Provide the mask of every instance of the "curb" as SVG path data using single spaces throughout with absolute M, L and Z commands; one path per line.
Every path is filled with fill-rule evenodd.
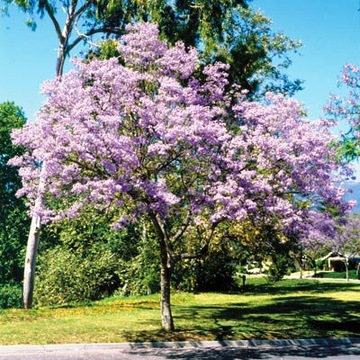
M 105 350 L 121 350 L 132 349 L 132 350 L 148 348 L 149 349 L 165 349 L 188 348 L 217 348 L 221 347 L 244 348 L 263 348 L 286 347 L 307 347 L 318 346 L 323 347 L 348 346 L 360 346 L 360 338 L 336 338 L 332 339 L 305 339 L 283 340 L 264 340 L 214 341 L 195 341 L 173 342 L 164 342 L 108 343 L 78 344 L 60 344 L 38 345 L 0 345 L 0 354 L 26 352 L 32 352 L 36 353 L 43 352 L 68 351 Z

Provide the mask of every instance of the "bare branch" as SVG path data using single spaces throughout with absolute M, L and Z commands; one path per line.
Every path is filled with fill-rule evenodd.
M 116 29 L 111 27 L 110 27 L 105 26 L 97 28 L 93 28 L 78 37 L 70 44 L 68 44 L 66 51 L 66 55 L 68 55 L 73 48 L 81 41 L 92 36 L 93 35 L 100 33 L 110 34 L 121 35 L 123 32 L 119 29 L 121 28 Z
M 189 225 L 191 220 L 191 216 L 192 214 L 190 209 L 189 209 L 185 220 L 178 231 L 177 232 L 174 236 L 173 239 L 174 242 L 181 238 L 187 229 Z

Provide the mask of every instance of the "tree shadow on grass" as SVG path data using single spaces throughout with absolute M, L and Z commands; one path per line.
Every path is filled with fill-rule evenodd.
M 174 318 L 177 328 L 176 332 L 168 333 L 160 330 L 160 324 L 154 321 L 150 324 L 152 328 L 158 328 L 158 330 L 133 332 L 124 334 L 127 341 L 132 342 L 192 341 L 213 340 L 274 339 L 325 338 L 360 337 L 360 324 L 359 301 L 342 301 L 330 298 L 322 298 L 309 296 L 276 297 L 269 302 L 257 305 L 244 303 L 231 303 L 214 306 L 192 306 L 180 305 L 174 306 Z
M 208 331 L 216 340 L 238 339 L 284 339 L 304 337 L 304 331 L 306 334 L 305 338 L 313 337 L 318 338 L 339 337 L 360 337 L 360 318 L 358 301 L 343 301 L 330 298 L 319 298 L 308 296 L 293 296 L 295 297 L 277 298 L 265 304 L 256 306 L 243 303 L 235 304 L 226 304 L 216 307 L 191 307 L 182 309 L 179 316 L 183 319 L 196 317 L 200 320 L 196 330 L 202 330 L 201 318 L 204 318 L 203 324 L 209 324 L 209 319 L 213 323 Z

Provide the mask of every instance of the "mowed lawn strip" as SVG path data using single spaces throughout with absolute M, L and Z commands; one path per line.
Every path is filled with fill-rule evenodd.
M 263 279 L 250 279 L 242 292 L 230 294 L 212 293 L 191 294 L 187 293 L 174 293 L 172 297 L 173 310 L 176 329 L 175 333 L 165 333 L 160 328 L 159 295 L 125 298 L 114 297 L 86 305 L 74 305 L 66 307 L 46 307 L 30 310 L 12 309 L 0 311 L 0 345 L 21 344 L 97 343 L 126 342 L 223 340 L 257 339 L 324 338 L 360 337 L 360 282 L 320 282 L 309 280 L 285 280 L 271 286 Z

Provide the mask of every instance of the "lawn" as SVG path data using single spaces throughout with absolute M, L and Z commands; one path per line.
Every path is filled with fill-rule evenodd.
M 243 292 L 230 294 L 212 293 L 191 294 L 185 293 L 174 293 L 172 299 L 176 332 L 168 334 L 160 330 L 159 299 L 157 295 L 143 297 L 123 298 L 115 297 L 85 305 L 77 305 L 59 308 L 49 307 L 30 310 L 12 309 L 0 311 L 0 344 L 42 344 L 95 342 L 99 343 L 118 342 L 217 340 L 268 339 L 351 337 L 360 337 L 360 282 L 319 282 L 312 280 L 285 280 L 271 286 L 263 279 L 250 279 Z
M 346 279 L 346 272 L 323 271 L 319 271 L 314 277 L 318 278 L 341 279 Z M 359 279 L 356 270 L 349 270 L 349 279 L 355 279 L 353 280 Z

